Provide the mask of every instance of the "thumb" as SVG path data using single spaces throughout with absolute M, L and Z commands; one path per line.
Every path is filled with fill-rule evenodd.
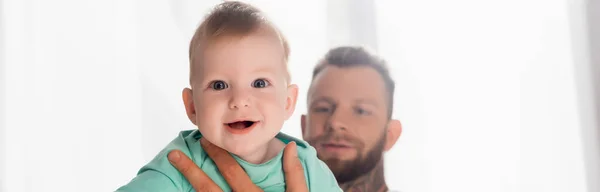
M 286 186 L 286 192 L 308 192 L 307 184 L 306 183 L 304 173 L 304 169 L 300 160 L 298 156 L 297 147 L 296 143 L 292 141 L 286 145 L 284 150 L 283 165 L 285 176 Z

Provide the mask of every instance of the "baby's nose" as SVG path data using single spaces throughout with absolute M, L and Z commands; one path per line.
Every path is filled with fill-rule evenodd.
M 248 96 L 239 95 L 235 95 L 231 100 L 229 104 L 230 105 L 230 109 L 237 109 L 250 107 L 250 103 L 249 98 Z

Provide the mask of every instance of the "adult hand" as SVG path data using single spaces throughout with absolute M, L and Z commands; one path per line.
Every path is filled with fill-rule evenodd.
M 217 166 L 220 172 L 233 191 L 254 192 L 260 192 L 264 191 L 253 183 L 243 169 L 231 155 L 226 151 L 216 146 L 202 138 L 200 141 L 203 148 L 214 162 Z M 222 192 L 219 186 L 209 177 L 192 161 L 183 153 L 178 150 L 174 150 L 169 153 L 168 158 L 172 165 L 177 168 L 190 183 L 197 192 Z M 297 147 L 295 142 L 290 142 L 285 146 L 283 157 L 283 167 L 285 176 L 286 188 L 286 192 L 308 192 L 302 165 L 297 154 Z

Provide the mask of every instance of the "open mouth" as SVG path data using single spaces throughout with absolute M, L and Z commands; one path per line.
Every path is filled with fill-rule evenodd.
M 256 122 L 252 121 L 235 121 L 237 122 L 227 123 L 226 125 L 231 128 L 236 129 L 245 129 L 253 126 Z

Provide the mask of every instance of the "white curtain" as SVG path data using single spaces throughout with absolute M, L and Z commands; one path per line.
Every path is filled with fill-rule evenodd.
M 301 139 L 299 116 L 306 112 L 306 91 L 310 82 L 311 69 L 329 47 L 347 44 L 364 45 L 376 50 L 388 61 L 397 84 L 394 116 L 403 122 L 404 132 L 395 147 L 386 154 L 386 179 L 390 188 L 408 192 L 466 191 L 498 191 L 593 192 L 595 188 L 590 182 L 599 175 L 589 172 L 598 163 L 592 146 L 599 138 L 588 135 L 597 129 L 594 110 L 585 110 L 594 103 L 590 74 L 584 75 L 590 64 L 586 35 L 585 1 L 549 0 L 476 1 L 472 0 L 398 1 L 337 0 L 285 1 L 254 0 L 250 2 L 264 10 L 290 40 L 292 51 L 290 66 L 293 81 L 300 86 L 297 110 L 282 130 Z M 181 130 L 194 128 L 187 119 L 181 102 L 181 90 L 188 85 L 187 46 L 194 29 L 208 9 L 220 1 L 169 0 L 106 0 L 102 1 L 84 0 L 1 0 L 0 6 L 0 191 L 112 191 L 132 178 L 138 169 L 148 161 Z
M 377 1 L 378 31 L 380 53 L 391 62 L 399 89 L 396 93 L 398 104 L 394 113 L 402 120 L 405 129 L 398 146 L 388 154 L 397 158 L 398 163 L 387 164 L 386 169 L 400 172 L 393 178 L 398 180 L 400 189 L 407 191 L 486 191 L 490 192 L 523 191 L 563 192 L 568 191 L 593 191 L 586 180 L 586 172 L 600 162 L 586 157 L 582 130 L 587 133 L 599 129 L 594 123 L 593 96 L 589 94 L 591 80 L 581 76 L 581 68 L 589 67 L 586 39 L 585 15 L 587 6 L 585 1 L 542 0 L 474 1 L 470 0 L 440 1 Z M 597 142 L 598 138 L 595 134 L 589 140 Z M 598 152 L 587 150 L 594 155 Z
M 28 1 L 3 1 L 2 16 L 4 21 L 3 36 L 5 70 L 1 73 L 5 80 L 5 129 L 1 139 L 6 149 L 3 171 L 4 191 L 112 191 L 119 184 L 126 182 L 145 161 L 142 151 L 143 132 L 142 61 L 143 57 L 140 53 L 139 5 L 132 1 Z

